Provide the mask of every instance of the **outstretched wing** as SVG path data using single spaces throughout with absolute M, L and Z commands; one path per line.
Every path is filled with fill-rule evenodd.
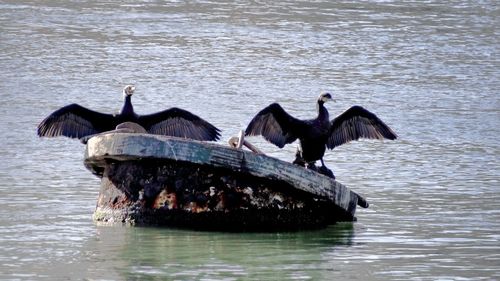
M 360 106 L 353 106 L 331 121 L 329 135 L 327 143 L 327 147 L 331 149 L 353 140 L 358 140 L 359 138 L 378 139 L 388 139 L 393 140 L 397 138 L 397 135 L 381 120 L 374 114 Z
M 138 123 L 146 129 L 149 133 L 163 135 L 186 138 L 203 141 L 215 141 L 219 139 L 220 135 L 220 130 L 208 122 L 193 114 L 185 110 L 177 108 L 171 108 L 163 111 L 148 115 L 139 116 Z
M 47 137 L 64 136 L 72 138 L 81 138 L 90 135 L 114 129 L 113 125 L 114 117 L 110 114 L 105 114 L 90 110 L 77 104 L 71 104 L 57 110 L 44 119 L 38 126 L 37 132 L 40 137 Z
M 291 143 L 297 139 L 305 129 L 306 125 L 304 121 L 297 119 L 288 114 L 278 103 L 273 103 L 262 110 L 253 118 L 245 130 L 245 134 L 250 136 L 261 135 L 268 141 L 281 148 L 286 144 Z

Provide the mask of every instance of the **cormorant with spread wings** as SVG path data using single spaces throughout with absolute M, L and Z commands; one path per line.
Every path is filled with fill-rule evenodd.
M 44 119 L 38 126 L 37 134 L 41 137 L 48 137 L 63 136 L 81 139 L 91 135 L 115 129 L 117 125 L 126 122 L 133 122 L 142 126 L 148 133 L 178 137 L 204 141 L 215 141 L 219 139 L 220 135 L 220 130 L 208 122 L 193 114 L 185 110 L 177 108 L 172 108 L 148 115 L 139 115 L 135 113 L 131 101 L 131 97 L 136 88 L 132 85 L 128 85 L 123 89 L 124 103 L 122 108 L 118 114 L 107 114 L 94 111 L 86 108 L 77 104 L 71 104 L 63 107 L 57 110 Z
M 331 93 L 322 93 L 319 97 L 317 101 L 318 116 L 314 119 L 310 120 L 300 120 L 287 113 L 278 103 L 273 103 L 262 110 L 251 120 L 244 133 L 249 136 L 261 135 L 268 141 L 281 148 L 286 144 L 292 143 L 299 138 L 301 148 L 298 154 L 308 168 L 315 169 L 314 163 L 319 159 L 322 165 L 319 169 L 320 172 L 334 178 L 333 174 L 325 165 L 323 159 L 326 148 L 332 149 L 346 143 L 360 138 L 377 139 L 388 139 L 393 140 L 398 137 L 387 125 L 374 114 L 360 106 L 353 106 L 338 116 L 334 119 L 330 121 L 328 112 L 324 105 L 324 103 L 332 99 Z M 302 162 L 297 160 L 294 163 Z

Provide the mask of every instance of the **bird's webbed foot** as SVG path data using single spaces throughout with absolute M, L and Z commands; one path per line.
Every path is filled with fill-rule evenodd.
M 296 165 L 298 165 L 304 167 L 306 166 L 306 162 L 305 161 L 302 157 L 300 148 L 298 148 L 295 155 L 296 158 L 295 159 L 292 163 Z
M 295 159 L 292 163 L 296 165 L 302 166 L 302 167 L 306 166 L 306 162 L 304 160 L 299 154 L 296 154 L 296 158 Z
M 317 170 L 317 171 L 322 174 L 324 175 L 332 178 L 335 179 L 335 177 L 333 173 L 330 169 L 323 165 Z
M 329 177 L 335 179 L 333 172 L 322 163 L 323 164 L 322 166 L 318 168 L 315 164 L 315 162 L 305 162 L 297 153 L 295 161 L 293 163 L 297 165 L 304 166 L 308 169 L 319 173 Z

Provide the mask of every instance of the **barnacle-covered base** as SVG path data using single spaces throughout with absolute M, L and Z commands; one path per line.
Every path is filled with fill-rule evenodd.
M 205 165 L 198 165 L 188 162 L 169 160 L 142 159 L 138 161 L 117 161 L 107 163 L 104 168 L 99 196 L 94 216 L 95 221 L 107 223 L 124 223 L 136 225 L 156 225 L 189 228 L 203 230 L 232 231 L 288 231 L 321 228 L 339 221 L 353 221 L 352 217 L 346 216 L 344 212 L 331 202 L 317 197 L 309 193 L 295 189 L 283 182 L 253 176 L 246 173 Z

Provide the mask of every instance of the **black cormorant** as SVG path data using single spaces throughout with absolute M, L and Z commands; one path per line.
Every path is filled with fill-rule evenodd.
M 205 141 L 215 141 L 219 139 L 221 131 L 211 124 L 197 116 L 185 110 L 174 107 L 163 111 L 147 115 L 139 115 L 135 113 L 131 101 L 131 97 L 136 88 L 132 85 L 128 85 L 123 89 L 124 103 L 122 108 L 118 114 L 109 114 L 101 113 L 88 109 L 77 104 L 71 104 L 63 107 L 57 110 L 44 119 L 38 126 L 38 135 L 41 137 L 47 137 L 64 136 L 72 138 L 83 138 L 87 136 L 115 129 L 116 126 L 124 122 L 133 122 L 138 124 L 145 128 L 148 133 L 162 135 L 173 136 Z
M 326 148 L 332 149 L 343 144 L 360 138 L 379 139 L 396 139 L 397 135 L 382 121 L 374 114 L 360 106 L 353 106 L 338 116 L 334 119 L 330 121 L 328 111 L 323 104 L 333 98 L 329 93 L 322 93 L 319 97 L 317 103 L 318 115 L 315 119 L 309 120 L 300 120 L 289 115 L 278 103 L 274 103 L 261 110 L 251 121 L 245 131 L 246 136 L 261 135 L 268 141 L 281 148 L 286 144 L 291 143 L 299 138 L 301 148 L 298 154 L 308 168 L 315 169 L 314 163 L 319 159 L 322 165 L 319 171 L 334 178 L 333 173 L 324 165 L 323 158 Z M 298 159 L 293 163 L 299 163 Z

